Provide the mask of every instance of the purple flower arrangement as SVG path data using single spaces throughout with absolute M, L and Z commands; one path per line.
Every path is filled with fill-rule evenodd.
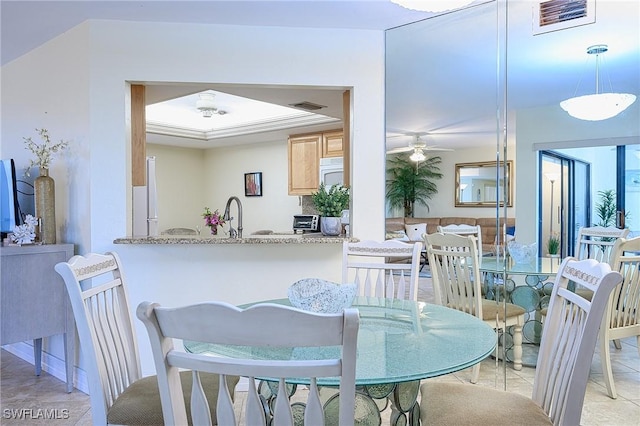
M 211 228 L 211 235 L 217 235 L 217 230 L 218 226 L 223 226 L 225 222 L 220 214 L 218 208 L 213 212 L 206 206 L 203 215 L 202 215 L 205 221 L 205 225 Z

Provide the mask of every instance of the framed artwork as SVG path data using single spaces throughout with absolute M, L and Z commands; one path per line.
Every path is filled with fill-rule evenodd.
M 245 180 L 245 196 L 263 196 L 262 189 L 262 172 L 252 172 L 244 174 Z

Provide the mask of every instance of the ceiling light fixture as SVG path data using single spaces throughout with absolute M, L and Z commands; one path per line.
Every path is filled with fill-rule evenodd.
M 423 152 L 421 148 L 416 148 L 413 153 L 409 157 L 411 161 L 418 162 L 425 161 L 426 157 Z
M 608 45 L 594 45 L 587 48 L 587 54 L 596 56 L 596 93 L 591 95 L 587 95 L 569 98 L 560 103 L 561 108 L 573 117 L 583 120 L 592 121 L 598 121 L 608 119 L 618 115 L 636 101 L 636 95 L 625 93 L 599 93 L 599 55 L 608 51 Z
M 399 5 L 405 8 L 413 10 L 429 12 L 443 12 L 448 10 L 459 9 L 473 2 L 473 0 L 391 0 L 391 2 Z
M 201 112 L 203 117 L 208 118 L 212 117 L 214 113 L 215 114 L 222 115 L 226 114 L 226 111 L 218 110 L 214 103 L 215 94 L 206 92 L 198 94 L 199 98 L 196 103 L 197 110 Z

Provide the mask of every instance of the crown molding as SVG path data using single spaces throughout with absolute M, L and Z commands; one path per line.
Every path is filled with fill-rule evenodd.
M 275 131 L 294 128 L 334 123 L 341 123 L 341 120 L 334 118 L 311 113 L 307 114 L 285 117 L 218 129 L 204 130 L 200 130 L 172 125 L 165 123 L 147 121 L 146 126 L 147 133 L 209 141 L 213 139 Z

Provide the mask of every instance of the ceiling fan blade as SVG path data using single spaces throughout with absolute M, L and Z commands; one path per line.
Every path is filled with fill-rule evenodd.
M 386 151 L 387 154 L 393 154 L 407 152 L 412 151 L 415 149 L 411 147 L 406 146 L 408 147 L 404 147 L 396 148 Z
M 441 148 L 434 146 L 427 146 L 421 149 L 424 149 L 422 150 L 437 151 L 447 151 L 452 152 L 455 150 L 453 149 L 445 148 Z

